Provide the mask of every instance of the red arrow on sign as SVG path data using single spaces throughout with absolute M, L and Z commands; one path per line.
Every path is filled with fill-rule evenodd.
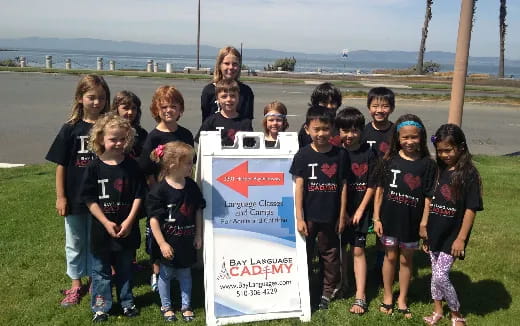
M 248 161 L 245 161 L 217 178 L 218 181 L 234 190 L 247 198 L 249 186 L 275 186 L 284 184 L 284 173 L 279 172 L 249 173 L 248 168 Z

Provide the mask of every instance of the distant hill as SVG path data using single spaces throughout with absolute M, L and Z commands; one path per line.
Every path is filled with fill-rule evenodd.
M 71 38 L 73 39 L 29 37 L 14 39 L 0 39 L 0 49 L 45 49 L 62 50 L 105 51 L 126 53 L 169 54 L 193 56 L 196 51 L 196 45 L 168 44 L 154 44 L 126 41 L 117 41 L 86 38 Z M 379 62 L 383 63 L 406 62 L 415 62 L 417 58 L 417 52 L 411 51 L 386 51 L 352 50 L 348 54 L 349 61 L 358 62 Z M 317 60 L 338 58 L 342 53 L 333 54 L 329 53 L 322 54 L 282 51 L 267 49 L 247 49 L 243 50 L 245 55 L 250 58 L 276 59 L 282 57 L 294 57 L 298 59 Z M 425 56 L 425 61 L 432 61 L 442 64 L 453 64 L 455 54 L 450 52 L 436 51 L 428 51 Z M 470 57 L 470 63 L 496 65 L 499 57 Z M 218 48 L 201 44 L 200 53 L 202 57 L 213 57 L 218 53 Z M 508 65 L 520 65 L 520 60 L 506 60 Z

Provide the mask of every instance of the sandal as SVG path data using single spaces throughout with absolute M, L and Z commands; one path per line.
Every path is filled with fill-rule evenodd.
M 423 317 L 423 321 L 427 324 L 430 325 L 434 325 L 438 323 L 443 317 L 443 315 L 438 313 L 434 311 L 431 316 L 429 316 Z
M 368 311 L 368 307 L 365 299 L 362 299 L 356 298 L 354 302 L 351 307 L 350 311 L 352 314 L 361 315 Z M 364 310 L 361 312 L 355 312 L 351 310 L 356 306 L 359 307 Z
M 452 326 L 456 326 L 457 321 L 458 322 L 460 322 L 464 323 L 465 326 L 466 324 L 466 319 L 461 317 L 457 317 L 455 318 L 451 318 Z
M 190 322 L 194 320 L 195 316 L 195 315 L 191 307 L 187 307 L 183 309 L 181 309 L 181 311 L 182 317 L 185 322 Z M 192 313 L 188 315 L 186 315 L 184 314 L 187 313 Z
M 174 310 L 170 307 L 161 307 L 160 310 L 165 322 L 173 322 L 177 321 L 177 317 L 175 315 Z M 170 315 L 166 315 L 167 312 L 171 312 L 174 314 Z
M 401 313 L 402 315 L 403 313 L 404 318 L 409 319 L 413 318 L 412 317 L 412 314 L 409 308 L 410 307 L 407 307 L 403 309 L 399 308 L 398 307 L 397 312 Z
M 393 304 L 389 304 L 381 303 L 379 307 L 379 311 L 387 315 L 391 315 L 393 312 L 394 307 Z

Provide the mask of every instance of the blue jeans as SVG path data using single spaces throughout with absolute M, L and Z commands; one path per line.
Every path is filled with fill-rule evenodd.
M 171 296 L 171 280 L 175 278 L 179 281 L 180 288 L 181 292 L 181 296 L 182 304 L 181 309 L 191 307 L 191 295 L 192 285 L 191 268 L 175 268 L 171 266 L 160 263 L 160 271 L 159 275 L 158 286 L 161 302 L 162 307 L 172 307 Z
M 80 279 L 84 276 L 90 276 L 91 268 L 90 232 L 91 228 L 92 218 L 91 214 L 79 214 L 75 215 L 69 215 L 64 218 L 65 222 L 65 250 L 67 266 L 67 275 L 74 280 Z
M 112 253 L 113 258 L 112 260 L 109 253 L 103 256 L 104 257 L 92 255 L 92 282 L 91 307 L 93 312 L 102 311 L 108 313 L 112 306 L 113 301 L 112 296 L 112 278 L 111 263 L 113 263 L 116 273 L 114 280 L 116 287 L 116 292 L 122 308 L 131 308 L 134 304 L 134 300 L 132 292 L 132 264 L 134 249 L 125 249 L 125 250 Z

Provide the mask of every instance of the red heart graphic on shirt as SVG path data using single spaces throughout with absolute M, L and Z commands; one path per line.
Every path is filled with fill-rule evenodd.
M 368 170 L 368 164 L 366 163 L 357 164 L 359 163 L 353 163 L 351 167 L 351 169 L 356 176 L 359 177 L 365 174 Z
M 404 175 L 404 179 L 405 183 L 409 186 L 410 190 L 413 190 L 421 186 L 421 180 L 420 176 L 413 176 L 412 174 L 408 173 Z
M 452 197 L 451 188 L 448 184 L 443 184 L 440 189 L 440 191 L 444 198 L 448 201 L 452 201 Z
M 381 142 L 379 145 L 379 151 L 383 153 L 387 153 L 389 149 L 389 144 L 386 142 Z
M 330 138 L 329 139 L 329 143 L 334 146 L 340 146 L 341 144 L 341 139 L 339 135 L 335 136 L 334 136 Z
M 238 131 L 234 129 L 228 129 L 227 132 L 227 137 L 231 140 L 233 141 L 235 137 L 236 132 Z
M 338 164 L 334 163 L 330 165 L 326 163 L 323 163 L 321 167 L 321 171 L 330 178 L 336 174 L 337 169 L 337 165 Z
M 190 206 L 185 203 L 183 203 L 180 208 L 179 210 L 182 215 L 189 217 L 192 215 L 193 211 L 193 207 Z
M 123 179 L 116 179 L 113 183 L 113 185 L 114 189 L 119 190 L 117 191 L 122 192 L 124 187 L 124 183 L 125 184 Z

